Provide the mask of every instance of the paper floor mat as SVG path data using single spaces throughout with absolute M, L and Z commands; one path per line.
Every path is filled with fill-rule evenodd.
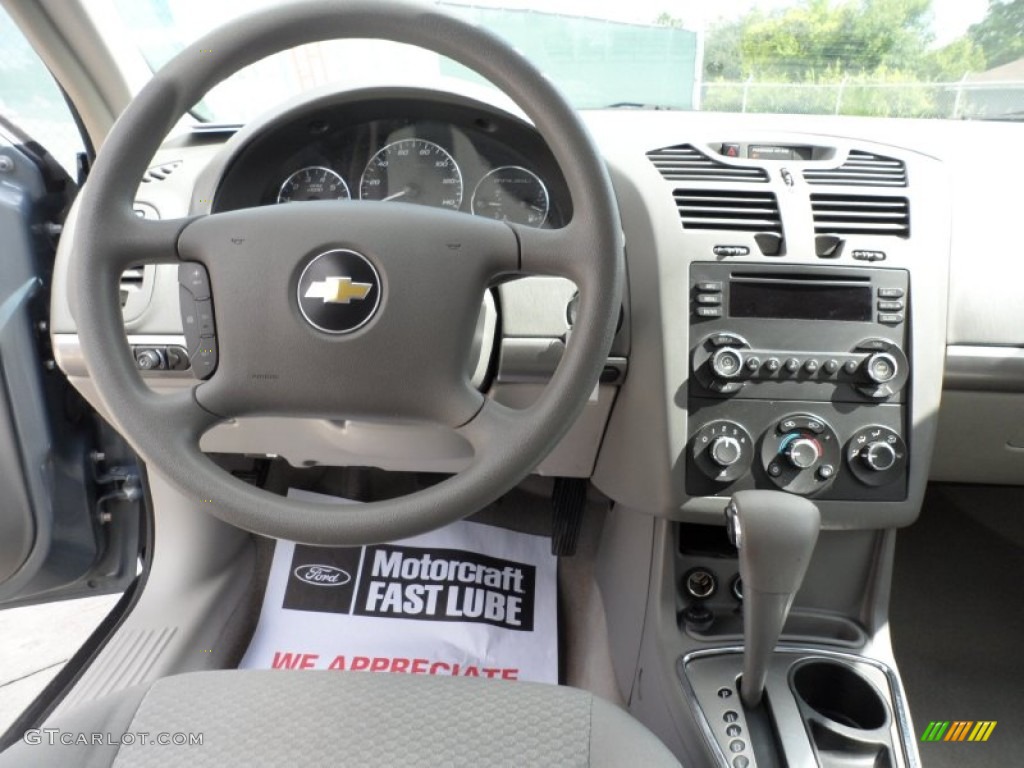
M 378 671 L 432 675 L 472 676 L 558 683 L 556 564 L 548 538 L 463 521 L 429 533 L 383 545 L 339 549 L 307 546 L 281 540 L 277 541 L 258 625 L 240 667 Z M 292 489 L 289 498 L 344 504 L 340 499 Z

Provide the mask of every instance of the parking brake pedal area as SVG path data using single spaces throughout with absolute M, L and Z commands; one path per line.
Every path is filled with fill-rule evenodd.
M 515 532 L 483 524 L 462 521 L 433 532 L 386 544 L 347 548 L 314 547 L 281 540 L 277 541 L 258 624 L 240 668 L 308 669 L 480 677 L 558 683 L 556 561 L 549 538 Z M 337 498 L 291 489 L 288 497 L 327 503 L 345 503 Z

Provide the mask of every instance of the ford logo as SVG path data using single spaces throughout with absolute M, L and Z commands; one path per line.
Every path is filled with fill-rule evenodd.
M 317 586 L 341 586 L 351 582 L 351 575 L 345 570 L 333 566 L 316 564 L 299 566 L 294 571 L 295 577 L 304 583 Z

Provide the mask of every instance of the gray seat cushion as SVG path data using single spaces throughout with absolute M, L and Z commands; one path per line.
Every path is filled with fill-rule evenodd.
M 480 679 L 320 671 L 221 671 L 191 673 L 165 678 L 89 703 L 44 725 L 61 733 L 40 733 L 41 744 L 19 743 L 0 755 L 0 766 L 80 766 L 84 768 L 180 768 L 281 766 L 309 768 L 332 766 L 619 766 L 656 768 L 680 765 L 656 737 L 626 713 L 603 700 L 575 688 Z M 142 745 L 142 733 L 150 743 L 163 734 L 202 734 L 202 744 Z M 134 743 L 121 743 L 123 734 L 134 734 Z

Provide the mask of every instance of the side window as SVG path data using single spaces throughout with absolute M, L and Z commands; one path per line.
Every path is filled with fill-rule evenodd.
M 83 142 L 69 108 L 59 88 L 50 73 L 4 9 L 0 6 L 0 44 L 4 53 L 0 56 L 0 116 L 11 122 L 50 152 L 72 177 L 76 177 L 76 154 L 84 149 Z

